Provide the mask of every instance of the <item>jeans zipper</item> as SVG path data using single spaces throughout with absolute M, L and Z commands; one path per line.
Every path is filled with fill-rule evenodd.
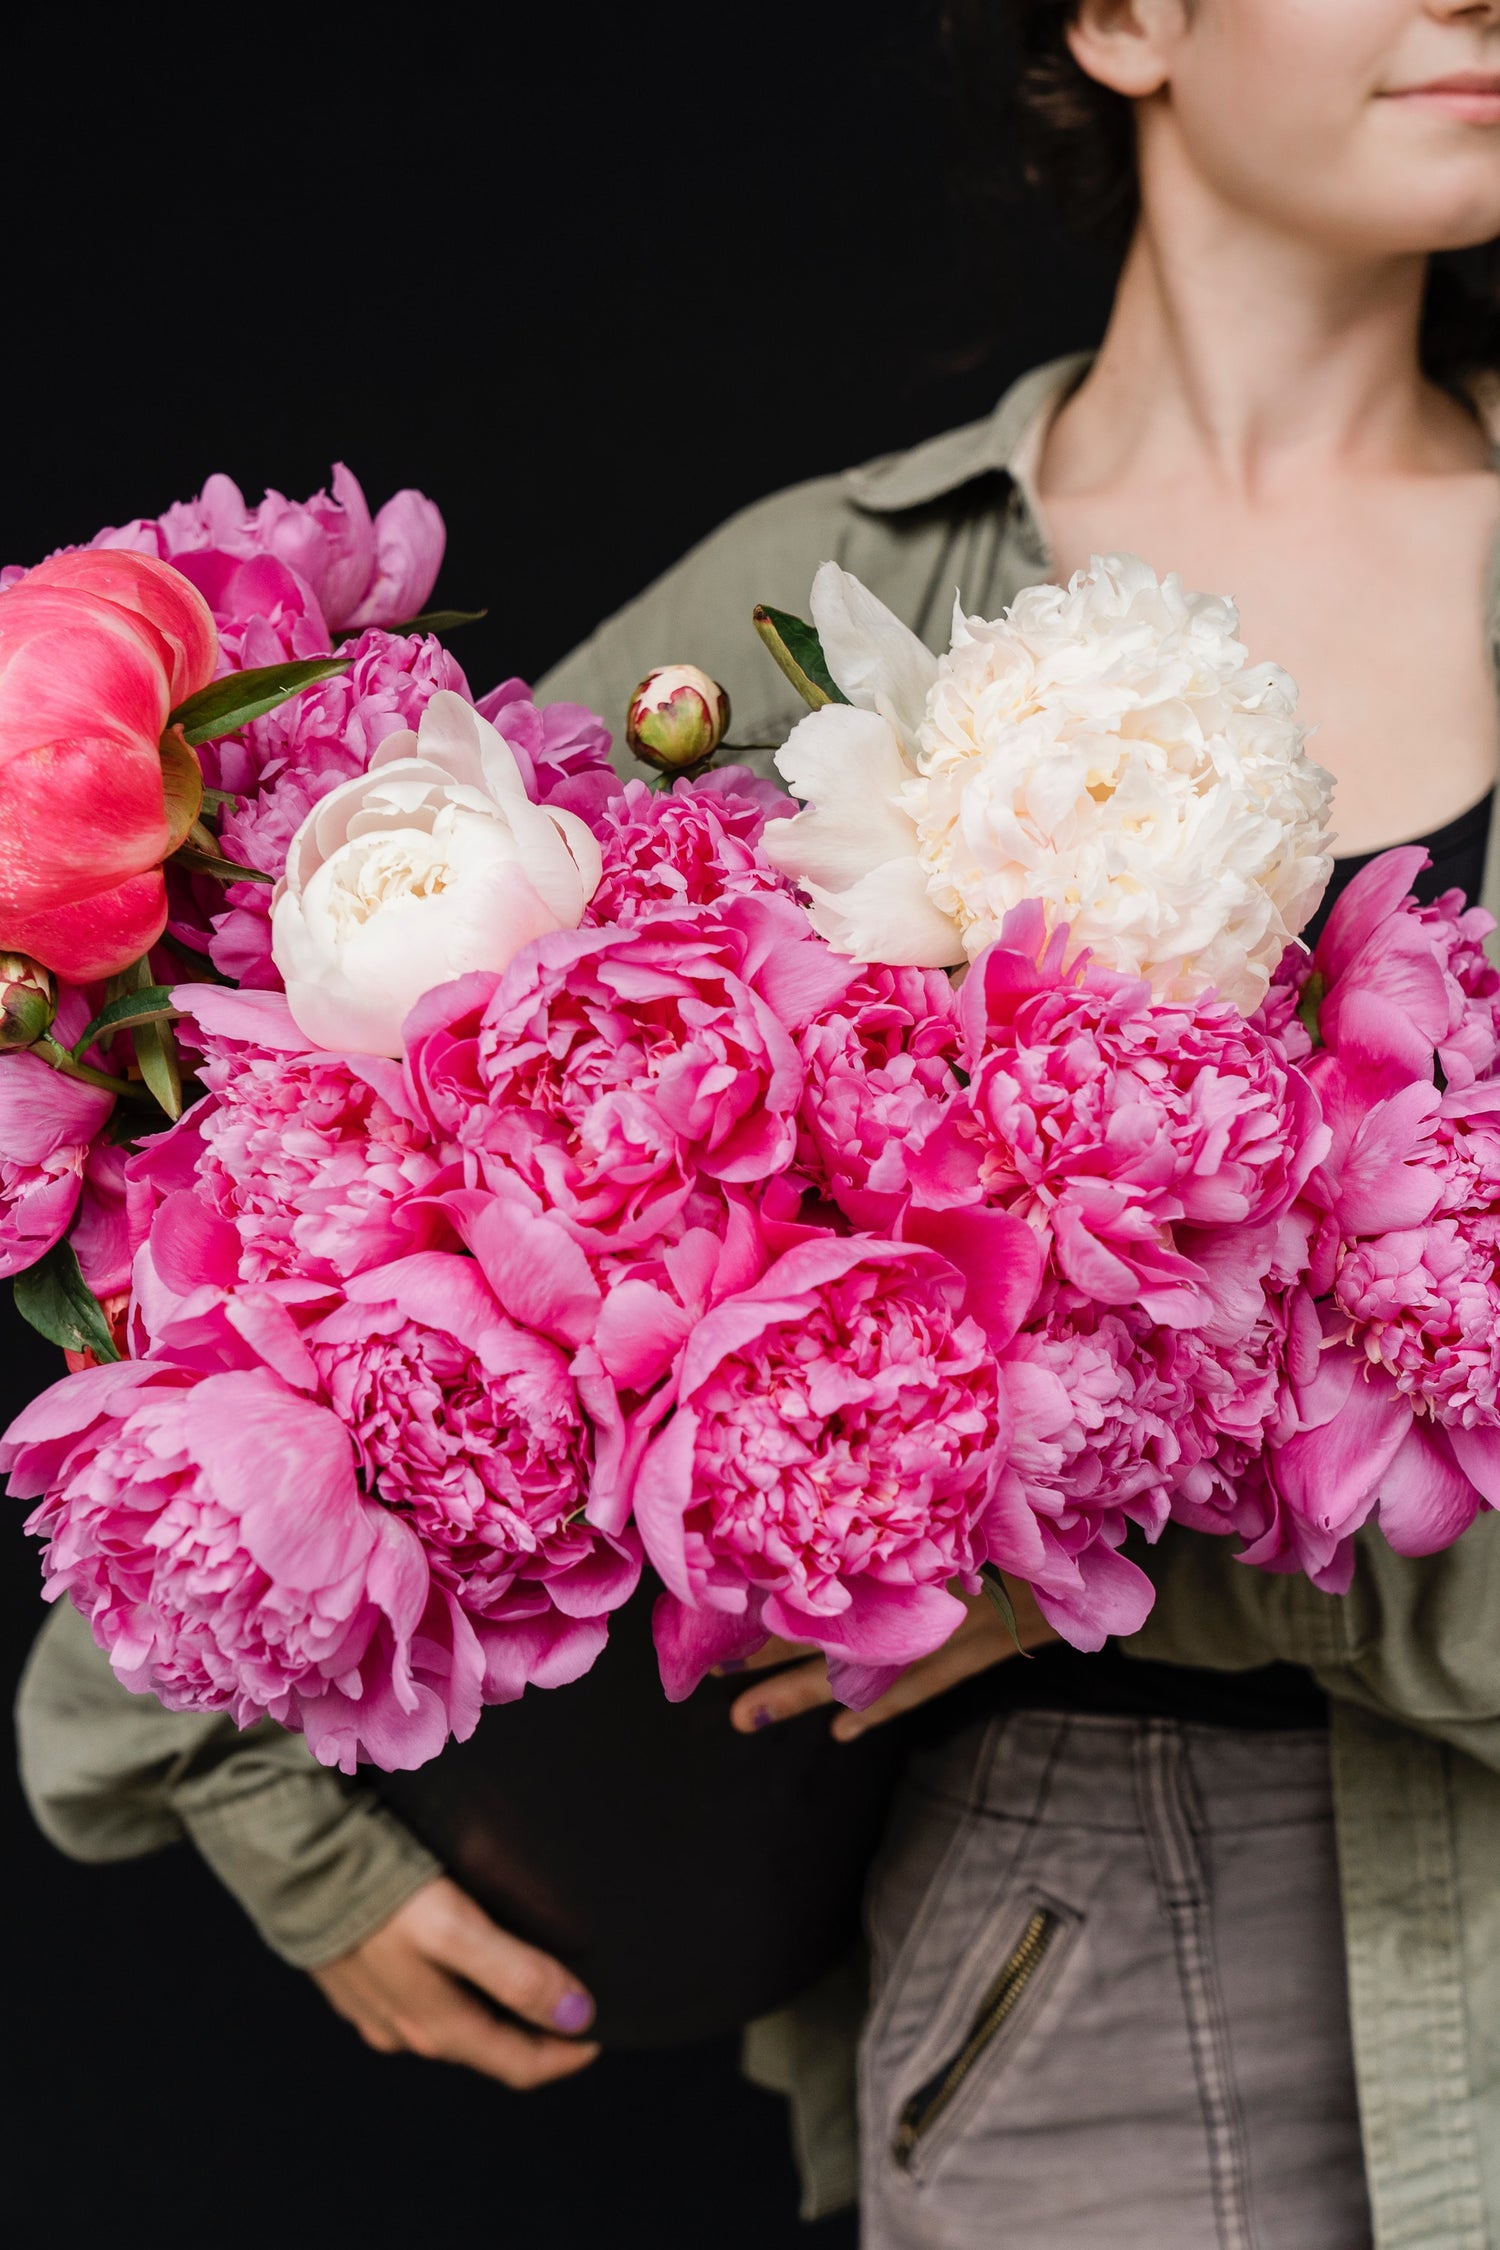
M 920 2142 L 948 2107 L 1016 2007 L 1061 1925 L 1062 1916 L 1044 1907 L 1034 1910 L 1020 1939 L 985 1994 L 960 2051 L 904 2104 L 892 2145 L 893 2158 L 904 2169 L 909 2166 Z

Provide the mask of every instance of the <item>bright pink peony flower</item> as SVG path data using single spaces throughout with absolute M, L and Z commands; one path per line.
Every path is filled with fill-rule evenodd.
M 405 1524 L 360 1495 L 350 1437 L 336 1417 L 262 1367 L 203 1377 L 159 1361 L 128 1361 L 71 1375 L 25 1409 L 0 1444 L 0 1461 L 20 1497 L 45 1496 L 27 1526 L 43 1540 L 48 1596 L 67 1595 L 88 1620 L 122 1682 L 177 1709 L 225 1710 L 242 1726 L 267 1714 L 305 1732 L 314 1755 L 351 1773 L 361 1753 L 389 1770 L 415 1766 L 434 1756 L 450 1732 L 464 1738 L 478 1720 L 483 1662 L 476 1638 L 453 1595 L 432 1584 L 420 1542 Z
M 1010 1432 L 1008 1404 L 995 1353 L 1034 1292 L 1038 1268 L 1034 1239 L 1023 1225 L 989 1214 L 970 1223 L 984 1263 L 972 1276 L 923 1245 L 815 1235 L 784 1252 L 752 1284 L 722 1298 L 680 1337 L 666 1385 L 639 1410 L 639 1425 L 654 1432 L 633 1479 L 634 1514 L 649 1556 L 667 1586 L 654 1620 L 664 1685 L 673 1700 L 684 1698 L 713 1663 L 747 1652 L 767 1631 L 814 1642 L 850 1668 L 841 1685 L 857 1701 L 878 1693 L 885 1671 L 937 1648 L 963 1616 L 948 1582 L 974 1578 L 992 1548 L 991 1516 Z M 636 1352 L 648 1312 L 642 1300 L 618 1348 Z
M 602 721 L 585 706 L 561 701 L 538 707 L 525 681 L 511 677 L 478 701 L 477 708 L 496 728 L 514 752 L 529 796 L 536 803 L 563 807 L 594 825 L 602 810 L 623 788 L 610 763 L 612 736 Z
M 1000 940 L 976 961 L 959 996 L 968 1088 L 908 1163 L 917 1201 L 937 1209 L 989 1201 L 1045 1228 L 1060 1276 L 1097 1304 L 1139 1305 L 1153 1321 L 1171 1326 L 1197 1326 L 1212 1314 L 1212 1299 L 1202 1275 L 1177 1245 L 1174 1228 L 1264 1224 L 1289 1208 L 1328 1142 L 1307 1081 L 1234 1008 L 1212 1001 L 1152 1003 L 1145 984 L 1081 963 L 1062 969 L 1065 932 L 1044 945 L 1041 909 L 1030 903 L 1008 916 Z
M 172 564 L 201 591 L 212 612 L 219 637 L 219 674 L 331 654 L 333 642 L 313 589 L 285 564 L 270 554 L 237 555 L 210 548 L 179 553 Z M 212 767 L 216 746 L 204 746 L 205 770 Z M 209 773 L 211 785 L 218 785 L 216 774 Z
M 595 1254 L 636 1250 L 687 1225 L 698 1190 L 765 1180 L 785 1167 L 794 1150 L 802 1076 L 794 1035 L 845 986 L 855 969 L 816 940 L 799 908 L 781 897 L 738 897 L 713 914 L 700 909 L 653 918 L 633 928 L 580 929 L 540 938 L 500 977 L 473 975 L 426 996 L 406 1021 L 407 1068 L 415 1105 L 434 1139 L 459 1144 L 488 1182 L 520 1181 Z
M 0 945 L 30 954 L 70 981 L 85 983 L 124 968 L 157 941 L 166 920 L 166 892 L 160 864 L 174 841 L 167 814 L 158 744 L 171 709 L 214 677 L 215 637 L 211 616 L 198 593 L 175 570 L 136 554 L 64 554 L 26 574 L 0 598 Z
M 616 787 L 616 794 L 595 821 L 604 861 L 603 879 L 590 902 L 589 922 L 628 924 L 657 909 L 712 904 L 731 894 L 791 893 L 792 886 L 765 858 L 758 841 L 774 806 L 791 802 L 744 769 L 730 766 L 656 792 L 637 779 Z
M 1433 1079 L 1435 1058 L 1447 1085 L 1459 1090 L 1488 1075 L 1500 1054 L 1500 974 L 1483 953 L 1483 940 L 1494 928 L 1493 918 L 1479 908 L 1465 908 L 1461 893 L 1452 890 L 1430 906 L 1419 906 L 1409 893 L 1410 883 L 1429 861 L 1420 846 L 1387 851 L 1358 873 L 1338 899 L 1312 958 L 1309 973 L 1321 1043 L 1369 1093 L 1389 1093 L 1403 1082 Z
M 29 1052 L 0 1055 L 0 1276 L 14 1276 L 37 1262 L 67 1232 L 79 1204 L 91 1145 L 112 1112 L 114 1096 L 63 1075 Z M 72 1010 L 57 1036 L 66 1039 L 70 1023 L 75 1036 L 85 1027 L 87 1009 Z
M 799 1117 L 797 1171 L 823 1199 L 837 1205 L 856 1226 L 889 1232 L 909 1197 L 908 1156 L 936 1127 L 960 1088 L 955 1069 L 959 1043 L 956 999 L 949 978 L 941 971 L 863 965 L 845 991 L 807 1027 L 798 1043 L 806 1077 Z
M 170 560 L 202 550 L 217 550 L 232 557 L 274 556 L 308 586 L 330 628 L 336 632 L 400 623 L 420 612 L 435 582 L 446 542 L 442 518 L 433 503 L 411 489 L 399 492 L 371 519 L 361 486 L 343 464 L 334 465 L 331 495 L 320 491 L 302 503 L 270 490 L 256 508 L 248 507 L 239 488 L 223 473 L 209 477 L 196 501 L 172 504 L 158 519 L 146 519 L 97 535 L 93 547 L 132 548 Z
M 368 1492 L 415 1530 L 438 1582 L 451 1588 L 474 1625 L 486 1658 L 485 1701 L 511 1700 L 528 1685 L 558 1686 L 588 1670 L 606 1639 L 608 1614 L 632 1593 L 640 1572 L 639 1544 L 628 1526 L 611 1535 L 590 1519 L 589 1504 L 595 1483 L 594 1432 L 569 1362 L 597 1314 L 598 1294 L 582 1254 L 560 1229 L 518 1207 L 471 1196 L 463 1227 L 476 1255 L 430 1251 L 363 1274 L 350 1283 L 346 1300 L 307 1331 L 305 1340 L 338 1417 L 352 1433 Z
M 190 1009 L 204 1056 L 200 1074 L 213 1099 L 132 1160 L 129 1170 L 137 1208 L 138 1240 L 155 1198 L 154 1180 L 179 1187 L 183 1154 L 206 1205 L 234 1223 L 240 1242 L 240 1273 L 248 1283 L 291 1273 L 334 1283 L 427 1244 L 437 1220 L 416 1204 L 453 1175 L 452 1153 L 439 1148 L 425 1122 L 413 1112 L 398 1063 L 308 1048 L 278 994 L 237 994 L 218 987 L 177 987 L 176 1003 Z

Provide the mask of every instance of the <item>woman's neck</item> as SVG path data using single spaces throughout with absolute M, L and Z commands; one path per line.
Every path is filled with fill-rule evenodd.
M 1193 480 L 1207 501 L 1251 506 L 1345 474 L 1429 474 L 1483 467 L 1487 447 L 1471 416 L 1421 375 L 1418 344 L 1426 261 L 1420 256 L 1366 258 L 1298 240 L 1222 205 L 1170 153 L 1143 167 L 1143 212 L 1123 270 L 1106 336 L 1090 375 L 1061 412 L 1047 442 L 1040 481 L 1044 497 L 1061 498 L 1155 482 Z

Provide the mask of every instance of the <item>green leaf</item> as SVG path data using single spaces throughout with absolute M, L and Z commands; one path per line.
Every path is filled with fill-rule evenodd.
M 442 634 L 482 620 L 488 615 L 487 609 L 470 612 L 455 610 L 431 610 L 388 629 L 398 635 L 429 634 Z
M 981 1578 L 984 1591 L 999 1612 L 1012 1638 L 1017 1654 L 1027 1656 L 1030 1652 L 1024 1648 L 1019 1638 L 1018 1621 L 1001 1573 L 993 1564 L 987 1563 L 981 1566 Z
M 92 1020 L 72 1049 L 74 1059 L 81 1062 L 92 1044 L 100 1037 L 121 1028 L 132 1028 L 141 1024 L 170 1020 L 183 1013 L 173 1006 L 170 988 L 158 985 L 149 986 L 113 1000 Z
M 203 811 L 210 814 L 219 812 L 226 806 L 236 805 L 244 801 L 242 793 L 204 787 L 202 794 Z
M 170 713 L 169 726 L 181 726 L 187 744 L 194 745 L 238 732 L 251 721 L 268 713 L 308 686 L 344 673 L 351 667 L 351 658 L 325 657 L 242 671 L 213 682 Z
M 102 1362 L 117 1362 L 121 1356 L 113 1341 L 101 1306 L 83 1280 L 74 1250 L 68 1240 L 61 1240 L 35 1265 L 14 1279 L 13 1292 L 17 1310 L 39 1333 L 66 1350 L 91 1352 Z
M 171 855 L 171 864 L 180 866 L 191 872 L 209 875 L 227 884 L 242 881 L 273 885 L 277 879 L 261 871 L 188 844 L 182 846 Z
M 830 703 L 844 703 L 848 701 L 830 675 L 816 628 L 791 614 L 765 605 L 757 605 L 751 615 L 755 630 L 786 677 L 811 708 L 816 709 Z
M 186 741 L 180 727 L 172 726 L 161 737 L 159 747 L 163 776 L 165 810 L 170 828 L 169 851 L 184 841 L 200 816 L 204 795 L 202 771 L 196 754 Z
M 1296 1013 L 1307 1031 L 1315 1050 L 1323 1045 L 1320 1027 L 1320 1009 L 1327 990 L 1326 980 L 1321 972 L 1313 971 L 1307 979 L 1298 1002 Z
M 167 1115 L 175 1122 L 182 1114 L 182 1089 L 176 1042 L 169 1023 L 159 1019 L 138 1024 L 132 1031 L 136 1060 L 145 1084 Z

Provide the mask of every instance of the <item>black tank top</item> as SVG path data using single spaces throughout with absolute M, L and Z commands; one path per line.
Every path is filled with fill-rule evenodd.
M 969 1705 L 990 1709 L 1047 1707 L 1138 1716 L 1165 1716 L 1201 1723 L 1254 1728 L 1314 1727 L 1328 1724 L 1327 1698 L 1305 1670 L 1285 1663 L 1245 1672 L 1223 1672 L 1129 1658 L 1112 1642 L 1096 1655 L 1083 1654 L 1059 1642 L 1038 1651 L 1027 1661 L 1005 1662 L 945 1699 L 945 1726 L 970 1715 Z M 1413 889 L 1424 904 L 1455 888 L 1472 902 L 1480 893 L 1494 801 L 1494 792 L 1444 828 L 1419 839 L 1433 862 L 1417 879 Z M 1337 859 L 1324 899 L 1303 936 L 1314 944 L 1338 896 L 1357 873 L 1377 855 L 1373 853 Z

